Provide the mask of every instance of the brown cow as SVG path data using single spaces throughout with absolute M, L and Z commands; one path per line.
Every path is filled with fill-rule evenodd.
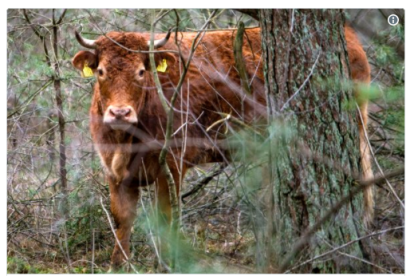
M 90 111 L 90 127 L 92 136 L 109 181 L 111 196 L 111 210 L 117 226 L 116 234 L 125 252 L 129 255 L 129 240 L 138 198 L 139 186 L 156 183 L 157 199 L 161 210 L 168 219 L 171 215 L 171 211 L 167 180 L 159 164 L 159 153 L 164 142 L 167 117 L 159 97 L 150 68 L 149 53 L 149 34 L 143 33 L 111 32 L 94 40 L 83 39 L 76 31 L 76 37 L 81 45 L 94 51 L 79 51 L 72 60 L 74 66 L 82 71 L 86 65 L 92 69 L 97 79 Z M 240 86 L 240 78 L 235 68 L 233 49 L 234 30 L 206 32 L 196 50 L 185 80 L 174 107 L 174 132 L 167 157 L 167 162 L 175 181 L 178 193 L 181 181 L 187 169 L 199 163 L 227 161 L 228 157 L 225 140 L 226 125 L 223 121 L 223 114 L 228 114 L 249 124 L 265 121 L 266 115 L 266 106 L 261 58 L 261 41 L 259 28 L 246 29 L 243 50 L 246 67 L 251 83 L 252 95 L 244 95 Z M 177 40 L 174 35 L 158 35 L 154 44 L 157 51 L 155 55 L 156 64 L 166 64 L 158 73 L 165 99 L 170 99 L 182 71 L 182 60 L 177 53 L 177 41 L 185 61 L 197 32 L 178 33 Z M 370 83 L 370 71 L 366 56 L 356 36 L 347 26 L 345 31 L 353 80 Z M 369 156 L 366 151 L 365 135 L 360 125 L 361 139 L 362 164 L 366 178 L 371 176 Z M 123 254 L 116 243 L 112 257 L 113 266 L 119 266 L 124 260 Z M 367 214 L 372 214 L 372 193 L 367 191 L 365 197 Z M 360 104 L 365 124 L 367 120 L 367 103 Z

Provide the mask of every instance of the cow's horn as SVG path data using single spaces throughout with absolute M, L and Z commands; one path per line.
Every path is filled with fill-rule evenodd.
M 78 31 L 75 30 L 75 35 L 78 42 L 83 46 L 90 49 L 95 49 L 96 47 L 95 40 L 91 40 L 83 38 L 78 32 Z
M 164 38 L 158 40 L 154 40 L 154 49 L 156 49 L 165 45 L 168 41 L 170 37 L 171 33 L 171 30 L 173 29 L 169 29 L 168 32 Z M 148 46 L 150 45 L 150 41 L 147 42 Z

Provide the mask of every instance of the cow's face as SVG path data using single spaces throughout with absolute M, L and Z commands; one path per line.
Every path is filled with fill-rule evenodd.
M 99 94 L 94 98 L 99 100 L 98 104 L 103 114 L 103 123 L 109 125 L 112 129 L 121 130 L 125 130 L 138 122 L 138 118 L 139 112 L 143 106 L 145 98 L 145 92 L 153 86 L 149 63 L 149 54 L 136 51 L 148 51 L 147 40 L 137 33 L 123 33 L 113 32 L 95 41 L 91 41 L 83 39 L 77 36 L 79 42 L 86 47 L 95 49 L 94 53 L 87 51 L 81 51 L 76 54 L 72 61 L 74 67 L 84 72 L 86 65 L 92 71 L 99 85 Z M 116 44 L 124 45 L 123 47 Z

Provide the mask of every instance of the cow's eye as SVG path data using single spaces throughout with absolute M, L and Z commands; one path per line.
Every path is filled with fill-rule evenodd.
M 138 73 L 138 75 L 141 79 L 144 75 L 145 71 L 144 69 L 140 69 Z
M 98 68 L 98 74 L 101 78 L 104 74 L 104 72 L 102 68 Z

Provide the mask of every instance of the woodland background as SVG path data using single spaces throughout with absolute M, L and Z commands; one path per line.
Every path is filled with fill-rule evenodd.
M 83 79 L 71 64 L 71 59 L 81 48 L 74 36 L 74 29 L 82 28 L 82 34 L 92 39 L 109 30 L 149 32 L 151 17 L 149 10 L 11 10 L 7 12 L 7 240 L 7 269 L 9 273 L 102 273 L 108 270 L 114 239 L 105 210 L 109 210 L 109 190 L 98 158 L 94 151 L 89 132 L 88 115 L 94 79 Z M 224 167 L 217 164 L 199 166 L 187 174 L 182 192 L 182 231 L 186 241 L 175 246 L 181 247 L 181 272 L 254 273 L 259 265 L 258 252 L 265 249 L 257 245 L 255 211 L 260 203 L 255 197 L 257 186 L 249 184 L 257 181 L 254 170 L 257 164 L 253 158 Z M 367 53 L 371 67 L 373 95 L 370 106 L 369 138 L 375 154 L 374 171 L 390 171 L 404 165 L 404 85 L 405 81 L 404 14 L 403 10 L 346 10 L 347 19 L 356 31 Z M 375 258 L 367 264 L 377 272 L 404 273 L 404 176 L 389 180 L 389 184 L 376 187 L 376 216 L 369 240 Z M 140 272 L 160 272 L 153 240 L 157 233 L 151 220 L 153 191 L 150 187 L 143 189 L 132 239 L 133 262 Z M 258 26 L 258 22 L 247 15 L 235 10 L 220 10 L 209 29 L 236 28 L 240 20 L 247 26 Z M 180 31 L 198 30 L 210 15 L 212 10 L 178 10 Z M 329 260 L 363 262 L 358 257 L 343 253 L 338 249 L 333 253 L 318 252 L 320 257 L 310 262 L 318 264 Z M 156 32 L 164 32 L 177 23 L 175 13 L 171 12 L 158 23 Z M 393 13 L 399 15 L 400 23 L 394 27 L 388 26 L 387 17 Z M 308 260 L 302 259 L 297 261 L 297 267 Z

